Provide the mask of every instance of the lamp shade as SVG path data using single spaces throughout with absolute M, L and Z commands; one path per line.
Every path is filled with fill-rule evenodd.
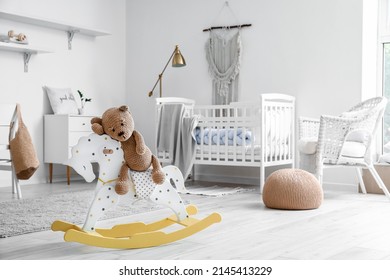
M 178 47 L 178 45 L 176 45 L 174 55 L 172 61 L 172 67 L 181 67 L 186 66 L 186 64 L 185 60 L 180 51 Z

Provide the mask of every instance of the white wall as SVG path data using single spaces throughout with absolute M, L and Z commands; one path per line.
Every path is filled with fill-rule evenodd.
M 242 37 L 244 50 L 241 73 L 241 100 L 255 99 L 257 94 L 263 92 L 285 92 L 297 97 L 297 115 L 316 117 L 323 113 L 336 114 L 361 100 L 362 44 L 362 0 L 229 0 L 234 16 L 227 9 L 219 14 L 225 1 L 189 0 L 167 0 L 163 1 L 143 0 L 116 0 L 112 1 L 98 0 L 0 0 L 0 10 L 17 12 L 65 21 L 111 32 L 112 36 L 93 38 L 75 35 L 72 51 L 68 51 L 65 32 L 0 19 L 0 33 L 4 34 L 10 29 L 28 34 L 31 44 L 45 46 L 56 51 L 52 54 L 35 55 L 31 59 L 29 73 L 24 73 L 21 54 L 0 51 L 0 89 L 2 102 L 21 102 L 25 121 L 33 137 L 42 164 L 40 169 L 28 183 L 43 182 L 47 176 L 47 168 L 43 163 L 43 114 L 50 113 L 50 107 L 41 87 L 45 85 L 71 87 L 74 91 L 80 89 L 93 98 L 93 104 L 88 104 L 87 113 L 99 115 L 108 107 L 128 102 L 136 120 L 137 129 L 142 132 L 149 146 L 154 146 L 154 99 L 147 96 L 175 45 L 179 44 L 187 62 L 187 67 L 178 69 L 168 68 L 164 76 L 164 96 L 178 96 L 196 99 L 197 104 L 209 104 L 211 100 L 211 80 L 207 70 L 204 48 L 208 35 L 201 29 L 214 25 L 237 24 L 235 17 L 242 23 L 253 23 L 252 27 L 243 30 Z M 237 178 L 244 176 L 257 177 L 257 171 L 229 168 L 198 169 L 201 174 L 215 174 L 224 177 L 230 174 Z M 0 173 L 0 185 L 9 184 L 7 175 Z M 58 166 L 54 172 L 59 176 L 64 175 L 64 168 Z
M 12 29 L 26 34 L 31 45 L 44 46 L 55 51 L 51 54 L 34 55 L 30 58 L 29 73 L 23 73 L 23 65 L 22 54 L 0 51 L 0 90 L 1 102 L 20 102 L 22 109 L 23 117 L 35 144 L 41 164 L 40 170 L 26 183 L 46 182 L 47 175 L 47 167 L 43 162 L 43 115 L 51 112 L 47 98 L 42 90 L 42 85 L 49 85 L 55 87 L 71 87 L 76 95 L 78 88 L 94 100 L 86 106 L 87 114 L 101 114 L 108 106 L 115 106 L 125 102 L 126 68 L 125 61 L 126 57 L 125 40 L 126 17 L 125 0 L 116 0 L 112 1 L 100 0 L 0 0 L 0 10 L 30 15 L 74 24 L 110 32 L 111 36 L 93 38 L 75 34 L 73 42 L 73 50 L 68 51 L 66 32 L 0 19 L 0 34 L 6 34 L 8 30 Z M 9 175 L 3 172 L 0 176 L 0 185 L 10 185 Z M 55 170 L 55 176 L 63 176 L 65 168 L 58 165 Z
M 130 107 L 135 117 L 137 129 L 142 132 L 148 145 L 154 145 L 154 137 L 155 125 L 152 120 L 154 112 L 154 99 L 147 96 L 175 45 L 179 44 L 187 62 L 187 67 L 176 69 L 168 68 L 164 76 L 164 96 L 177 96 L 195 99 L 198 104 L 211 104 L 211 81 L 206 64 L 204 46 L 209 34 L 201 30 L 212 25 L 225 25 L 236 24 L 235 16 L 242 23 L 250 23 L 254 26 L 242 30 L 243 54 L 241 73 L 241 100 L 255 99 L 258 94 L 264 92 L 280 92 L 292 94 L 297 97 L 297 115 L 317 117 L 321 114 L 338 114 L 361 100 L 362 44 L 362 0 L 229 0 L 230 5 L 234 12 L 234 17 L 227 11 L 218 16 L 225 1 L 189 0 L 168 0 L 164 1 L 142 0 L 132 0 L 127 2 L 127 96 Z M 255 171 L 249 174 L 247 170 L 227 168 L 199 169 L 202 174 L 218 174 L 226 177 L 234 172 L 233 176 L 241 177 L 244 171 L 246 176 L 259 176 Z

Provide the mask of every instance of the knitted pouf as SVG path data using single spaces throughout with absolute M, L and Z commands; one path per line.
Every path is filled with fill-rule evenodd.
M 264 204 L 269 208 L 292 210 L 304 210 L 317 208 L 321 205 L 323 198 L 323 192 L 319 182 L 312 174 L 304 170 L 298 169 L 282 169 L 272 173 L 267 179 L 264 185 L 263 192 L 263 196 L 262 194 Z

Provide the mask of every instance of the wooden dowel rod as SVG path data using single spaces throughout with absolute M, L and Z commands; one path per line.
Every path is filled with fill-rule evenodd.
M 212 27 L 205 29 L 203 29 L 203 32 L 212 31 L 210 30 L 218 29 L 222 29 L 224 28 L 229 29 L 240 28 L 245 27 L 249 27 L 253 25 L 251 24 L 242 24 L 244 25 L 240 25 L 224 26 L 220 26 Z

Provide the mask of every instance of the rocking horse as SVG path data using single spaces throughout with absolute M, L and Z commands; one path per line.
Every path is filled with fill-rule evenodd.
M 130 171 L 134 187 L 124 196 L 118 195 L 115 191 L 115 183 L 118 177 L 123 161 L 123 151 L 119 142 L 104 134 L 100 135 L 93 133 L 86 137 L 81 137 L 77 145 L 72 148 L 71 157 L 65 164 L 70 166 L 88 182 L 92 182 L 96 178 L 91 164 L 96 161 L 99 165 L 99 175 L 95 191 L 95 195 L 87 215 L 85 222 L 82 227 L 64 221 L 56 220 L 51 227 L 53 231 L 65 231 L 64 240 L 71 242 L 77 242 L 88 245 L 101 247 L 122 249 L 151 247 L 169 243 L 188 237 L 212 225 L 221 221 L 221 216 L 217 213 L 213 213 L 203 219 L 197 219 L 191 216 L 197 214 L 197 208 L 192 205 L 186 207 L 177 192 L 186 193 L 183 176 L 178 168 L 174 166 L 167 166 L 163 168 L 166 176 L 165 182 L 161 185 L 156 185 L 151 178 L 150 170 L 143 172 Z M 173 216 L 148 224 L 139 222 L 117 225 L 110 229 L 95 228 L 95 224 L 104 213 L 118 204 L 119 200 L 125 197 L 131 202 L 141 199 L 146 199 L 158 204 L 169 208 L 174 212 Z M 175 224 L 183 226 L 183 228 L 167 233 L 161 230 Z

